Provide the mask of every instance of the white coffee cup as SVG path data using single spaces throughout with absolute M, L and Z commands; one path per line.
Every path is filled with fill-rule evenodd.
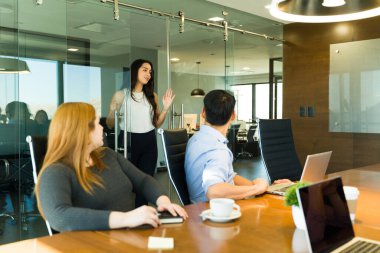
M 234 209 L 240 211 L 240 206 L 237 205 L 233 199 L 223 198 L 216 198 L 210 200 L 210 207 L 212 215 L 213 215 L 217 217 L 229 217 Z
M 344 186 L 343 189 L 344 189 L 345 197 L 346 198 L 351 220 L 354 221 L 355 219 L 355 215 L 358 197 L 359 196 L 359 192 L 358 188 L 350 186 Z

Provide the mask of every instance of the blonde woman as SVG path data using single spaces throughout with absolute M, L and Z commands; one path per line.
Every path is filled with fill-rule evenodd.
M 127 227 L 134 227 L 144 224 L 149 224 L 156 228 L 160 223 L 156 212 L 166 210 L 175 215 L 179 215 L 187 219 L 187 214 L 183 208 L 171 202 L 154 178 L 142 172 L 119 154 L 107 148 L 102 148 L 103 142 L 103 129 L 99 122 L 99 117 L 96 116 L 94 107 L 85 103 L 65 103 L 58 108 L 50 124 L 47 153 L 37 182 L 36 193 L 39 211 L 49 222 L 53 229 L 59 231 L 82 230 L 103 230 Z M 157 204 L 157 210 L 149 206 L 142 206 L 135 209 L 135 193 L 145 196 L 150 202 Z

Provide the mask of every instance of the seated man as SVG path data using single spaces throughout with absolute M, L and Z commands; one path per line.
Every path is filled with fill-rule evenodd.
M 235 118 L 235 114 L 234 110 L 235 104 L 235 98 L 230 94 L 223 90 L 213 90 L 206 95 L 204 99 L 204 105 L 201 116 L 205 118 L 205 125 L 201 126 L 200 131 L 190 138 L 187 146 L 185 158 L 185 169 L 190 198 L 192 203 L 209 201 L 209 199 L 222 197 L 236 199 L 240 199 L 264 193 L 268 187 L 268 182 L 264 179 L 258 178 L 252 181 L 238 175 L 233 171 L 233 154 L 227 146 L 227 141 L 226 137 L 229 126 Z

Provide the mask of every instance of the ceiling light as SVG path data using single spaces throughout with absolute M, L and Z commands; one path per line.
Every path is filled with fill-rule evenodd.
M 15 11 L 11 8 L 12 7 L 7 5 L 3 5 L 1 6 L 0 7 L 0 14 L 9 14 L 14 12 Z
M 210 18 L 207 20 L 211 21 L 215 22 L 224 21 L 224 18 L 220 17 L 214 17 Z
M 283 45 L 284 44 L 280 43 L 276 45 L 278 47 L 282 47 Z
M 338 22 L 362 19 L 380 15 L 380 7 L 377 0 L 370 0 L 366 1 L 356 0 L 351 0 L 342 6 L 331 8 L 327 8 L 322 5 L 320 1 L 310 1 L 288 0 L 272 0 L 272 4 L 270 10 L 271 15 L 280 19 L 293 22 L 310 23 L 319 23 Z
M 169 60 L 172 62 L 176 62 L 180 61 L 180 59 L 176 57 L 174 57 Z
M 21 60 L 13 58 L 0 58 L 0 73 L 5 74 L 10 74 L 14 73 L 19 74 L 30 73 L 30 71 L 26 61 Z
M 246 70 L 244 71 L 250 70 L 250 67 L 243 67 L 242 70 Z
M 68 48 L 67 50 L 71 52 L 76 52 L 80 50 L 77 48 Z
M 328 7 L 336 7 L 341 6 L 345 4 L 345 0 L 324 0 L 322 4 L 323 6 Z
M 89 31 L 101 33 L 104 29 L 103 30 L 104 26 L 105 25 L 98 23 L 94 22 L 94 23 L 87 24 L 76 27 L 76 29 L 79 29 Z
M 271 5 L 269 4 L 264 6 L 266 9 L 270 9 Z
M 191 93 L 191 97 L 204 97 L 205 95 L 205 94 L 204 90 L 199 88 L 199 81 L 200 77 L 199 72 L 199 65 L 202 63 L 200 61 L 196 62 L 196 63 L 198 67 L 198 83 L 197 88 L 192 90 Z

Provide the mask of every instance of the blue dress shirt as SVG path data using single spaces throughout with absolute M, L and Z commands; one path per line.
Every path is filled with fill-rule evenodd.
M 228 140 L 220 132 L 209 126 L 202 125 L 199 132 L 190 138 L 187 146 L 185 158 L 185 167 L 186 177 L 191 203 L 208 201 L 206 194 L 210 186 L 219 183 L 229 183 L 233 185 L 234 183 L 233 179 L 236 174 L 233 169 L 233 154 L 227 146 Z

